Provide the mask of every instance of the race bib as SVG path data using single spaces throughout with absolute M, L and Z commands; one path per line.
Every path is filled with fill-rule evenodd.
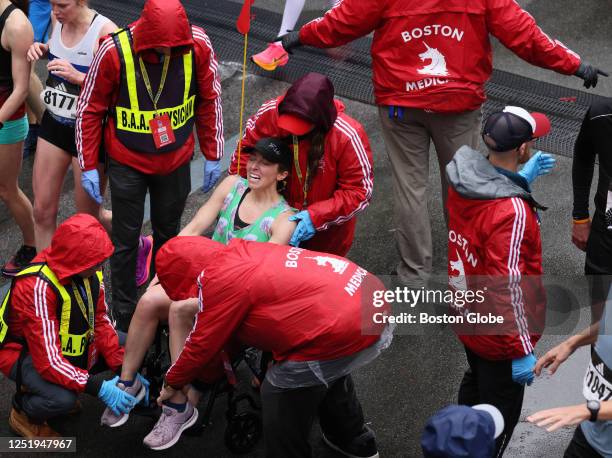
M 612 399 L 612 370 L 607 367 L 594 350 L 584 378 L 583 387 L 583 395 L 586 400 L 590 400 L 607 401 Z
M 77 104 L 78 96 L 58 89 L 47 86 L 41 93 L 41 99 L 48 110 L 56 116 L 68 119 L 76 119 Z

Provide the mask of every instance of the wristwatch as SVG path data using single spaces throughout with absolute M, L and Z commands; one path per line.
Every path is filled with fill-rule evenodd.
M 589 400 L 591 401 L 587 401 L 586 405 L 588 410 L 589 410 L 591 415 L 590 416 L 589 421 L 593 422 L 597 421 L 598 414 L 600 409 L 600 401 L 596 400 Z

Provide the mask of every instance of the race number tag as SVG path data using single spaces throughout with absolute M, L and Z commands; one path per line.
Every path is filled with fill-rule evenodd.
M 169 116 L 166 113 L 161 116 L 157 116 L 150 120 L 149 123 L 156 149 L 160 149 L 175 142 L 175 138 Z
M 40 97 L 44 104 L 50 112 L 59 117 L 69 119 L 76 119 L 77 103 L 78 96 L 58 89 L 47 86 L 41 93 Z
M 607 401 L 612 399 L 612 370 L 606 366 L 596 352 L 593 351 L 591 360 L 588 367 L 584 378 L 583 389 L 583 395 L 586 400 L 590 400 Z

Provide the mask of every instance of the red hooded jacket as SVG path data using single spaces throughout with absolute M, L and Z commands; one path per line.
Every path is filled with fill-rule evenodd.
M 357 215 L 369 205 L 373 190 L 373 160 L 368 138 L 361 124 L 344 113 L 344 104 L 333 97 L 333 87 L 326 77 L 312 73 L 292 85 L 292 101 L 286 95 L 267 101 L 247 122 L 242 144 L 243 151 L 240 158 L 240 174 L 245 177 L 248 155 L 243 149 L 254 146 L 259 139 L 266 137 L 286 138 L 289 146 L 293 150 L 290 133 L 278 127 L 279 108 L 291 102 L 294 115 L 301 109 L 305 117 L 326 133 L 323 155 L 308 190 L 306 207 L 317 232 L 314 237 L 303 244 L 305 248 L 344 256 L 349 250 L 353 241 Z M 300 210 L 304 208 L 304 192 L 294 165 L 287 180 L 287 189 L 282 193 L 291 206 Z M 299 161 L 302 174 L 306 169 L 311 144 L 308 139 L 300 139 L 299 144 Z M 230 174 L 236 174 L 238 165 L 238 150 L 232 156 Z M 304 93 L 317 95 L 311 103 L 304 103 Z M 311 87 L 315 85 L 326 85 L 330 88 Z M 304 86 L 303 90 L 295 86 L 301 82 Z
M 372 345 L 379 339 L 384 325 L 373 324 L 372 313 L 385 311 L 373 308 L 372 294 L 373 290 L 384 290 L 384 285 L 372 274 L 343 258 L 292 247 L 234 239 L 226 246 L 202 237 L 178 237 L 166 243 L 160 250 L 156 259 L 159 281 L 171 299 L 178 300 L 194 297 L 199 291 L 200 307 L 194 326 L 178 359 L 165 376 L 171 386 L 178 387 L 198 378 L 210 383 L 224 374 L 218 359 L 221 351 L 233 348 L 238 344 L 255 347 L 272 353 L 275 360 L 310 361 L 330 360 L 352 355 Z
M 12 288 L 8 320 L 10 335 L 25 338 L 36 371 L 47 381 L 77 392 L 87 391 L 96 395 L 98 390 L 88 383 L 89 375 L 87 371 L 72 365 L 63 357 L 59 334 L 59 323 L 57 319 L 58 298 L 53 290 L 45 281 L 33 275 L 16 280 Z M 94 217 L 84 214 L 77 214 L 67 220 L 58 227 L 53 237 L 51 245 L 37 256 L 32 262 L 45 262 L 62 284 L 67 284 L 72 276 L 98 265 L 112 254 L 113 246 L 105 230 Z M 95 340 L 89 344 L 89 361 L 94 364 L 100 353 L 109 367 L 114 371 L 121 366 L 123 358 L 123 349 L 119 346 L 117 334 L 107 314 L 103 284 L 101 283 L 96 310 L 94 332 Z M 8 342 L 0 350 L 0 371 L 8 376 L 21 351 L 21 345 L 14 342 Z
M 493 35 L 505 46 L 529 63 L 565 74 L 573 74 L 579 67 L 580 57 L 558 41 L 550 38 L 538 27 L 533 17 L 513 0 L 343 0 L 321 17 L 307 24 L 300 31 L 300 40 L 303 44 L 322 48 L 339 46 L 375 31 L 371 48 L 374 90 L 377 105 L 396 105 L 442 112 L 461 112 L 479 108 L 486 98 L 484 86 L 492 73 L 492 53 L 489 34 Z
M 209 38 L 202 28 L 190 25 L 185 11 L 179 0 L 147 0 L 140 18 L 129 26 L 132 32 L 134 53 L 142 54 L 144 60 L 154 57 L 150 51 L 157 47 L 176 47 L 175 52 L 181 52 L 181 48 L 193 47 L 196 65 L 197 93 L 195 111 L 195 123 L 201 150 L 207 159 L 215 161 L 222 157 L 224 148 L 221 88 L 217 61 Z M 76 130 L 76 141 L 80 167 L 84 170 L 94 169 L 97 165 L 100 146 L 103 142 L 105 149 L 112 159 L 147 174 L 167 175 L 190 160 L 194 149 L 194 139 L 193 135 L 179 148 L 170 152 L 158 154 L 145 154 L 128 149 L 115 136 L 116 126 L 112 120 L 104 121 L 110 109 L 115 106 L 119 95 L 121 69 L 119 55 L 112 38 L 108 37 L 102 42 L 86 77 L 78 103 Z M 171 74 L 166 84 L 172 84 Z

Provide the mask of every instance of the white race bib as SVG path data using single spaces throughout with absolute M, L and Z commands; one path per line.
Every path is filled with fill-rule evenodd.
M 599 357 L 596 352 L 592 352 L 592 357 L 585 375 L 583 385 L 583 395 L 586 400 L 590 400 L 607 401 L 612 399 L 612 377 L 610 377 L 610 371 Z M 607 375 L 609 379 L 605 379 Z
M 78 95 L 74 95 L 58 89 L 47 86 L 41 93 L 40 97 L 47 109 L 56 116 L 68 119 L 76 119 L 77 103 Z

